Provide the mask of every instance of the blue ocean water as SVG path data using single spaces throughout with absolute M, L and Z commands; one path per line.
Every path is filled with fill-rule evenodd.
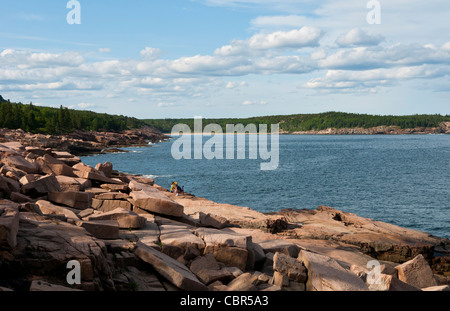
M 314 209 L 318 206 L 325 205 L 366 217 L 430 233 L 437 236 L 450 238 L 450 135 L 383 135 L 369 136 L 337 135 L 327 136 L 305 135 L 281 135 L 279 143 L 279 167 L 274 171 L 261 171 L 260 165 L 264 160 L 239 159 L 207 160 L 175 160 L 171 153 L 173 141 L 160 143 L 147 147 L 136 147 L 126 148 L 131 153 L 107 154 L 82 157 L 83 162 L 90 165 L 110 161 L 117 170 L 128 173 L 146 175 L 154 178 L 157 184 L 169 188 L 172 181 L 176 181 L 185 187 L 185 191 L 218 202 L 244 206 L 263 212 L 278 211 L 285 208 L 304 209 Z

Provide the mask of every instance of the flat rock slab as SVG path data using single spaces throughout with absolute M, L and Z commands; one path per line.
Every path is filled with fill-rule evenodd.
M 138 257 L 149 264 L 161 275 L 177 287 L 183 290 L 190 291 L 208 291 L 208 287 L 201 282 L 188 268 L 176 260 L 138 241 L 134 252 Z
M 220 230 L 212 228 L 199 228 L 195 230 L 196 234 L 204 240 L 207 246 L 210 245 L 224 246 L 235 247 L 240 247 L 246 249 L 249 245 L 252 240 L 250 235 L 241 234 L 230 231 Z
M 173 194 L 168 192 L 167 195 L 175 201 L 184 206 L 184 211 L 186 215 L 196 216 L 200 213 L 215 215 L 222 218 L 219 219 L 227 219 L 227 224 L 236 225 L 245 228 L 253 228 L 267 230 L 268 228 L 268 221 L 272 218 L 264 214 L 246 207 L 242 207 L 228 204 L 222 204 L 211 201 L 204 198 L 179 195 L 178 197 Z
M 94 198 L 92 201 L 92 208 L 96 210 L 104 212 L 108 212 L 114 210 L 118 208 L 121 208 L 132 211 L 132 206 L 130 202 L 122 200 L 103 200 Z
M 310 291 L 368 291 L 367 285 L 356 275 L 350 271 L 345 269 L 330 257 L 301 250 L 299 254 L 298 260 L 304 264 L 308 272 L 308 277 L 306 285 L 306 289 Z
M 33 174 L 29 174 L 22 177 L 19 181 L 22 185 L 21 192 L 25 194 L 31 193 L 46 194 L 53 191 L 61 191 L 61 189 L 57 179 L 54 175 L 47 175 L 45 176 Z
M 7 165 L 21 170 L 25 172 L 30 174 L 34 174 L 39 172 L 39 167 L 37 163 L 32 163 L 26 160 L 24 157 L 20 156 L 9 156 L 2 159 L 2 162 Z
M 80 262 L 81 266 L 81 286 L 95 280 L 98 276 L 104 280 L 103 287 L 110 283 L 105 280 L 112 280 L 112 273 L 107 261 L 106 254 L 107 252 L 105 244 L 100 240 L 96 239 L 83 228 L 63 222 L 56 223 L 49 220 L 34 213 L 28 213 L 20 212 L 20 227 L 17 236 L 17 246 L 14 252 L 15 259 L 32 275 L 44 275 L 48 277 L 65 278 L 65 273 L 63 277 L 60 271 L 68 271 L 66 267 L 67 263 L 72 260 L 76 260 Z
M 160 241 L 162 245 L 162 251 L 170 256 L 175 259 L 182 255 L 187 251 L 190 246 L 200 251 L 202 254 L 205 248 L 205 244 L 203 240 L 187 228 L 187 226 L 167 225 L 159 225 L 160 233 Z
M 106 183 L 108 184 L 102 184 L 100 187 L 105 190 L 114 192 L 123 191 L 125 192 L 129 190 L 128 185 L 124 184 L 112 184 Z
M 139 215 L 129 210 L 128 210 L 122 208 L 118 208 L 109 212 L 91 215 L 86 218 L 91 221 L 108 220 L 113 220 L 117 221 L 120 228 L 123 229 L 140 229 L 145 227 L 146 222 L 146 218 Z
M 45 156 L 37 159 L 37 163 L 39 164 L 39 168 L 40 172 L 42 172 L 46 174 L 50 174 L 67 176 L 72 177 L 77 177 L 74 173 L 74 169 L 68 165 L 60 161 L 55 159 L 49 155 L 45 155 Z
M 159 239 L 160 233 L 158 225 L 156 223 L 147 221 L 144 227 L 138 230 L 133 230 L 129 232 L 133 234 L 138 238 L 140 242 L 148 246 L 153 247 L 154 247 L 159 244 L 160 240 Z
M 184 207 L 172 200 L 157 189 L 150 186 L 145 186 L 141 190 L 133 191 L 131 192 L 132 202 L 134 206 L 139 208 L 147 212 L 177 217 L 183 217 L 184 211 Z
M 79 218 L 76 213 L 75 213 L 69 209 L 61 206 L 56 205 L 48 201 L 42 200 L 38 200 L 36 203 L 38 206 L 43 215 L 63 215 L 69 219 L 79 220 Z
M 129 198 L 129 195 L 121 192 L 109 192 L 105 193 L 97 194 L 95 197 L 95 199 L 102 200 L 125 200 Z
M 298 224 L 298 228 L 292 229 L 292 235 L 299 239 L 331 240 L 354 245 L 359 246 L 364 253 L 377 259 L 382 260 L 401 263 L 409 260 L 422 253 L 426 258 L 432 258 L 435 246 L 440 245 L 442 242 L 447 243 L 445 239 L 434 237 L 427 233 L 398 226 L 358 216 L 354 214 L 337 210 L 333 208 L 325 206 L 320 206 L 315 210 L 283 210 L 279 214 L 283 215 L 291 224 Z
M 56 176 L 56 178 L 60 186 L 62 192 L 63 191 L 82 191 L 92 186 L 92 185 L 91 181 L 87 179 L 74 177 L 66 176 L 58 175 L 60 176 Z
M 85 192 L 69 191 L 62 192 L 48 192 L 48 200 L 57 203 L 65 205 L 76 209 L 83 210 L 91 207 L 93 195 L 90 193 Z
M 81 221 L 77 222 L 77 225 L 85 229 L 96 238 L 110 240 L 119 239 L 119 225 L 117 221 L 113 220 L 99 220 L 97 221 Z

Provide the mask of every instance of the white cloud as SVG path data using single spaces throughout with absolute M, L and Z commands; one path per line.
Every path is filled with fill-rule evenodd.
M 267 102 L 265 101 L 251 101 L 247 100 L 242 103 L 242 105 L 246 106 L 255 105 L 267 105 Z
M 107 53 L 111 52 L 111 49 L 109 48 L 99 48 L 99 53 Z
M 442 49 L 446 51 L 450 51 L 450 42 L 446 42 L 442 47 Z
M 139 53 L 146 58 L 151 59 L 155 59 L 161 56 L 162 52 L 161 50 L 156 48 L 147 47 Z
M 306 26 L 299 29 L 288 31 L 279 31 L 267 34 L 257 34 L 250 38 L 248 42 L 250 48 L 255 49 L 262 49 L 285 48 L 295 48 L 310 47 L 317 46 L 320 39 L 322 35 L 322 31 L 318 28 L 314 27 Z
M 248 83 L 244 81 L 238 82 L 236 82 L 232 81 L 234 82 L 229 82 L 226 84 L 226 88 L 229 89 L 235 89 L 235 88 L 248 86 Z
M 167 108 L 174 107 L 177 105 L 173 103 L 160 102 L 157 106 L 160 108 Z
M 95 107 L 97 105 L 90 103 L 80 103 L 76 106 L 81 109 L 86 109 Z
M 348 32 L 338 37 L 336 41 L 336 44 L 342 47 L 355 46 L 364 46 L 377 45 L 385 39 L 380 35 L 376 35 L 370 34 L 366 31 L 359 28 L 354 28 Z

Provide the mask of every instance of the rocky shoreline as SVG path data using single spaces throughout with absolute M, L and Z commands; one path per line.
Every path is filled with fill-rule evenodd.
M 7 129 L 0 129 L 0 143 L 5 142 L 15 141 L 19 142 L 25 146 L 30 146 L 44 149 L 49 148 L 61 151 L 65 151 L 78 156 L 98 153 L 119 152 L 124 152 L 118 148 L 133 146 L 144 146 L 150 143 L 158 143 L 170 138 L 153 127 L 143 127 L 145 128 L 128 130 L 120 132 L 96 132 L 76 131 L 70 134 L 60 135 L 32 134 L 19 129 L 15 130 Z
M 409 128 L 403 129 L 397 126 L 381 126 L 369 128 L 342 128 L 338 129 L 334 128 L 330 128 L 322 130 L 298 131 L 295 132 L 281 131 L 280 134 L 303 135 L 405 135 L 446 134 L 450 134 L 450 122 L 443 122 L 437 127 L 425 127 Z
M 59 145 L 46 136 L 36 136 L 18 131 L 15 135 L 2 133 L 0 145 L 0 290 L 33 291 L 316 291 L 448 291 L 450 282 L 450 240 L 425 233 L 361 217 L 322 205 L 314 210 L 283 210 L 277 213 L 264 214 L 248 208 L 213 202 L 187 193 L 178 197 L 156 183 L 152 179 L 116 172 L 110 162 L 100 163 L 94 168 L 85 164 L 72 152 L 74 144 L 89 141 L 79 137 L 70 137 L 71 142 Z M 80 264 L 80 284 L 68 285 L 68 263 L 74 261 Z M 122 141 L 115 139 L 97 146 L 98 150 Z M 148 140 L 149 133 L 132 141 Z M 165 138 L 157 133 L 153 138 L 157 141 Z M 104 136 L 100 135 L 96 139 L 97 143 Z

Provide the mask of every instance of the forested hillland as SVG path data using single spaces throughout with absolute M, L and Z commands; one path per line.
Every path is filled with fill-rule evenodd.
M 31 104 L 14 103 L 4 99 L 0 94 L 0 128 L 19 129 L 33 133 L 58 134 L 70 133 L 76 130 L 89 131 L 121 131 L 129 129 L 138 129 L 149 125 L 165 133 L 170 133 L 176 124 L 186 124 L 194 131 L 194 118 L 174 119 L 141 119 L 82 110 L 76 110 L 61 106 L 57 108 L 37 106 Z M 404 116 L 390 115 L 379 115 L 359 114 L 340 112 L 323 112 L 325 113 L 265 116 L 246 118 L 219 118 L 202 120 L 203 126 L 214 123 L 222 127 L 223 132 L 226 132 L 226 124 L 241 125 L 255 124 L 258 128 L 260 124 L 279 124 L 281 133 L 289 133 L 315 131 L 330 129 L 346 129 L 359 128 L 366 129 L 383 126 L 390 127 L 394 126 L 402 129 L 425 128 L 437 128 L 444 122 L 450 122 L 450 115 L 435 114 L 431 115 L 408 115 Z
M 245 118 L 202 119 L 203 125 L 214 123 L 220 125 L 225 133 L 227 124 L 241 124 L 245 126 L 249 124 L 254 124 L 258 126 L 261 124 L 280 124 L 280 132 L 292 132 L 317 131 L 329 129 L 358 128 L 368 129 L 380 126 L 395 126 L 401 129 L 422 128 L 430 128 L 439 127 L 442 122 L 450 122 L 450 115 L 411 115 L 407 116 L 385 115 L 378 115 L 358 114 L 339 112 L 327 112 L 315 114 L 304 114 L 269 116 Z M 194 119 L 147 119 L 143 121 L 165 133 L 170 133 L 174 125 L 179 124 L 185 124 L 194 130 Z M 268 130 L 271 130 L 269 125 Z

